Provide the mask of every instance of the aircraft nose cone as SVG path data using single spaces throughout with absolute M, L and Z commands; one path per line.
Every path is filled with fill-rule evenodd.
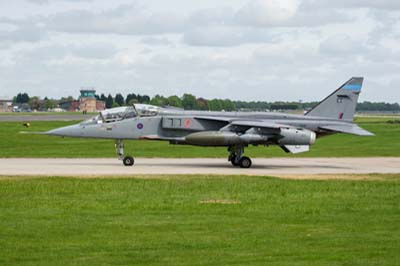
M 82 128 L 78 125 L 73 125 L 71 126 L 70 126 L 59 128 L 46 132 L 47 135 L 59 136 L 72 137 L 81 137 L 83 134 Z

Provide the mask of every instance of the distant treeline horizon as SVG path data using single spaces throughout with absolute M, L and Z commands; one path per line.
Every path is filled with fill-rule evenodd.
M 276 101 L 272 102 L 262 101 L 236 101 L 228 99 L 206 99 L 190 94 L 185 94 L 180 97 L 175 95 L 167 97 L 156 95 L 153 97 L 132 93 L 128 94 L 125 98 L 122 94 L 118 93 L 115 96 L 102 94 L 95 96 L 97 100 L 105 101 L 107 108 L 131 105 L 135 103 L 148 104 L 159 106 L 168 106 L 190 110 L 229 111 L 285 111 L 308 110 L 318 104 L 318 101 L 311 102 L 289 101 Z M 26 93 L 19 93 L 14 97 L 13 102 L 17 104 L 29 104 L 32 109 L 51 109 L 57 107 L 59 103 L 77 100 L 75 97 L 70 96 L 59 99 L 50 99 L 46 97 L 42 99 L 36 96 L 31 97 Z M 364 101 L 357 104 L 357 111 L 374 112 L 374 111 L 389 112 L 400 112 L 400 107 L 399 103 L 392 103 Z

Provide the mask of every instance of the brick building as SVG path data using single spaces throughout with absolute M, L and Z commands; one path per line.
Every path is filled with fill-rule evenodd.
M 84 89 L 80 91 L 80 95 L 79 100 L 70 101 L 62 102 L 59 105 L 62 109 L 73 112 L 73 111 L 90 112 L 94 112 L 103 111 L 105 108 L 105 102 L 103 101 L 97 100 L 95 96 L 96 91 L 94 90 L 84 90 Z

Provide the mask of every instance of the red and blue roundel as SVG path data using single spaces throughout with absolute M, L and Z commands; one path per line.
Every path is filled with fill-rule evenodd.
M 144 126 L 142 123 L 138 123 L 137 126 L 138 129 L 141 130 L 145 127 Z

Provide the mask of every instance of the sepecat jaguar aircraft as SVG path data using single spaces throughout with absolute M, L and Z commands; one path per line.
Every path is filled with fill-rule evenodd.
M 134 157 L 124 155 L 124 140 L 153 140 L 168 141 L 172 144 L 177 144 L 203 146 L 227 146 L 229 154 L 228 160 L 231 164 L 242 168 L 250 168 L 252 164 L 251 159 L 243 154 L 246 146 L 253 145 L 279 145 L 286 153 L 300 153 L 308 151 L 318 138 L 337 133 L 343 133 L 364 136 L 374 135 L 353 123 L 357 102 L 362 86 L 363 78 L 353 77 L 304 115 L 294 115 L 272 112 L 222 112 L 200 111 L 188 111 L 169 107 L 163 108 L 150 105 L 138 104 L 132 106 L 109 109 L 102 112 L 94 118 L 77 124 L 48 131 L 42 134 L 66 137 L 91 138 L 112 139 L 116 141 L 115 148 L 119 159 L 127 166 L 134 166 Z

